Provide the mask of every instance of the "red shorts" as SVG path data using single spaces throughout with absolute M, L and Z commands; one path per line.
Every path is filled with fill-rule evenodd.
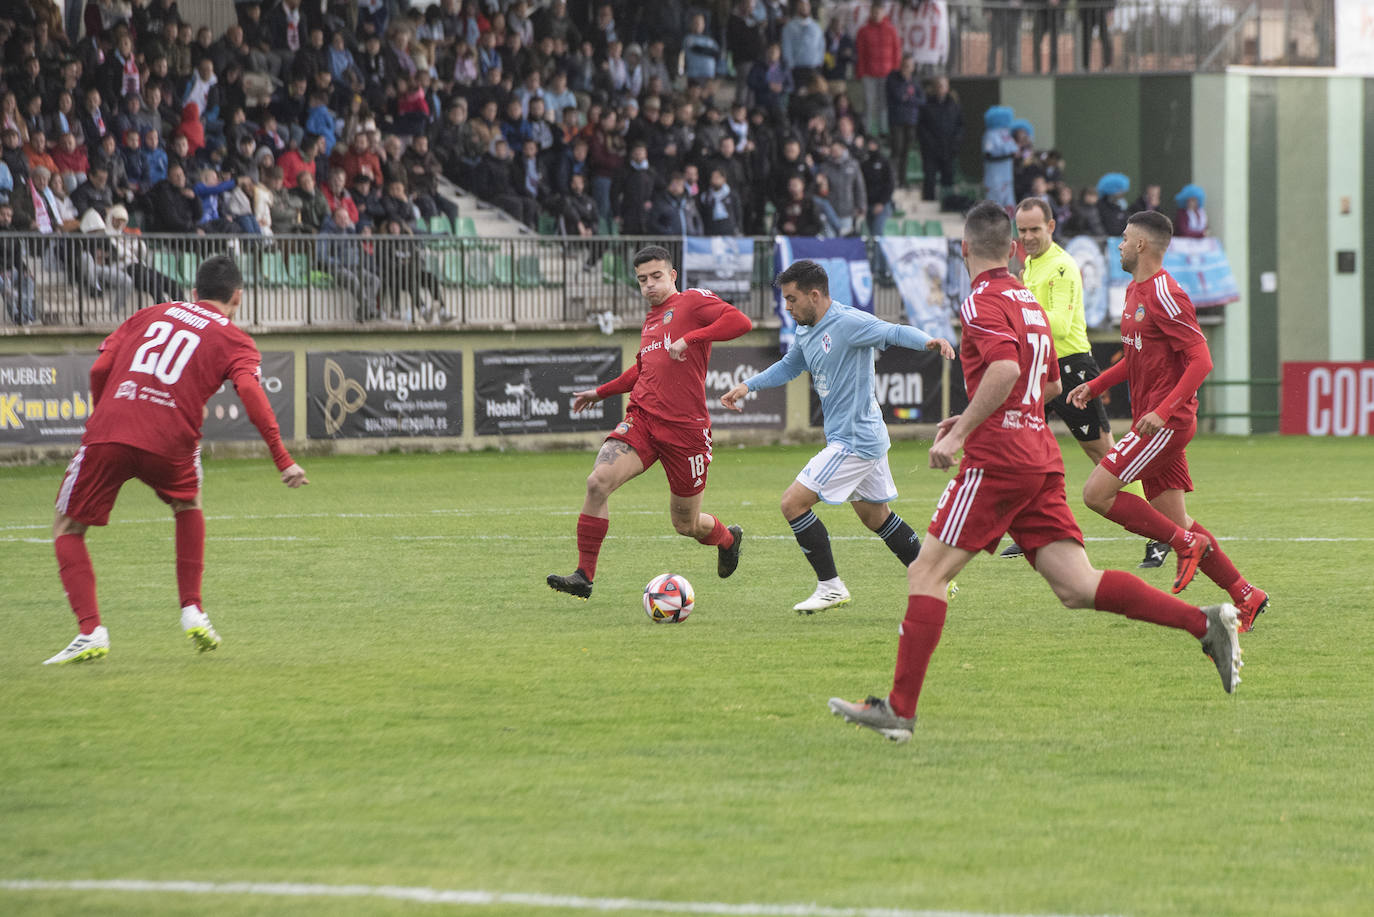
M 85 525 L 105 526 L 122 484 L 134 477 L 151 487 L 164 502 L 193 500 L 200 491 L 203 477 L 198 449 L 190 456 L 178 459 L 169 458 L 120 443 L 96 443 L 81 446 L 67 467 L 56 502 L 57 511 Z
M 1133 430 L 1121 438 L 1099 464 L 1127 484 L 1138 479 L 1142 484 L 1148 501 L 1162 493 L 1174 489 L 1191 492 L 1193 488 L 1184 451 L 1196 432 L 1195 422 L 1185 429 L 1162 429 L 1149 438 L 1142 438 Z
M 1004 533 L 1009 533 L 1033 567 L 1037 548 L 1065 539 L 1083 543 L 1082 534 L 1067 504 L 1063 472 L 1046 472 L 1032 474 L 961 467 L 957 476 L 949 483 L 938 502 L 928 532 L 944 543 L 968 551 L 994 551 Z
M 661 459 L 673 496 L 693 496 L 704 491 L 709 465 L 712 459 L 712 439 L 709 421 L 703 426 L 666 422 L 641 411 L 633 405 L 627 410 L 625 418 L 606 438 L 624 442 L 633 448 L 646 469 Z

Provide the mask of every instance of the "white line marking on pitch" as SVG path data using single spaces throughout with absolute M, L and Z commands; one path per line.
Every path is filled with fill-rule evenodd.
M 246 895 L 292 897 L 380 898 L 424 903 L 478 906 L 513 905 L 536 908 L 600 911 L 648 911 L 668 913 L 731 915 L 738 917 L 1028 917 L 1032 916 L 961 911 L 831 907 L 807 903 L 779 904 L 672 901 L 465 890 L 451 890 L 417 887 L 283 883 L 156 881 L 132 879 L 103 880 L 0 880 L 0 889 L 15 891 L 102 891 L 150 893 Z M 1036 915 L 1036 917 L 1063 917 L 1067 915 Z

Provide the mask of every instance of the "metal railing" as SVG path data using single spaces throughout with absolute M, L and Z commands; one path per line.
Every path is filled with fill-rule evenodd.
M 394 330 L 400 328 L 570 328 L 595 323 L 638 324 L 647 310 L 631 268 L 633 253 L 647 243 L 666 246 L 682 274 L 681 238 L 604 236 L 596 237 L 517 236 L 511 237 L 406 236 L 108 235 L 0 233 L 0 291 L 4 301 L 0 335 L 48 330 L 111 329 L 137 308 L 190 296 L 198 265 L 211 255 L 231 254 L 244 274 L 245 301 L 236 321 L 255 331 L 319 329 Z M 774 324 L 774 237 L 754 237 L 754 266 L 747 295 L 730 299 L 759 325 Z M 875 313 L 898 322 L 904 309 L 876 242 L 868 241 L 875 282 Z
M 950 35 L 948 72 L 956 76 L 1048 72 L 1181 72 L 1218 71 L 1233 65 L 1333 66 L 1334 62 L 1334 9 L 1329 3 L 1296 3 L 1289 0 L 1064 0 L 1056 7 L 1019 0 L 949 0 Z

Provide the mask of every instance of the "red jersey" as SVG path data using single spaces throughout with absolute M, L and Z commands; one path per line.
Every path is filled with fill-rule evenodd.
M 224 382 L 245 373 L 260 374 L 260 356 L 251 337 L 214 308 L 194 303 L 172 302 L 140 310 L 124 322 L 102 343 L 100 351 L 112 357 L 112 367 L 86 426 L 83 443 L 122 443 L 162 456 L 174 458 L 191 455 L 198 446 L 206 402 Z
M 686 422 L 710 425 L 705 396 L 705 378 L 713 340 L 728 340 L 750 331 L 752 323 L 745 315 L 710 291 L 701 289 L 688 289 L 670 296 L 662 303 L 650 309 L 643 323 L 641 345 L 633 368 L 597 389 L 601 396 L 626 391 L 624 383 L 632 383 L 631 402 L 642 410 L 670 422 Z M 668 346 L 680 337 L 690 343 L 683 361 L 674 360 L 667 352 Z
M 961 305 L 962 331 L 959 353 L 969 397 L 973 398 L 988 366 L 999 360 L 1016 360 L 1020 369 L 1019 377 L 1006 400 L 965 439 L 962 466 L 1018 472 L 1063 472 L 1062 456 L 1056 440 L 1045 421 L 1043 389 L 1045 382 L 1060 379 L 1048 318 L 1032 294 L 1005 270 L 1000 268 L 984 272 L 974 279 L 972 294 Z
M 1172 429 L 1187 429 L 1195 423 L 1198 404 L 1195 388 L 1170 412 L 1164 407 L 1170 393 L 1179 382 L 1187 364 L 1184 354 L 1200 345 L 1206 350 L 1206 340 L 1197 322 L 1195 309 L 1188 296 L 1168 272 L 1161 270 L 1147 280 L 1128 284 L 1121 324 L 1121 334 L 1133 419 L 1138 420 L 1151 411 L 1161 412 L 1165 427 Z

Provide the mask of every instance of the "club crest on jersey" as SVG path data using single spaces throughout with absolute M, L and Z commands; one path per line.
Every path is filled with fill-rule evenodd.
M 1145 316 L 1145 310 L 1143 304 L 1137 306 L 1134 316 L 1135 320 L 1138 322 L 1143 320 Z
M 615 433 L 621 435 L 627 435 L 631 429 L 631 422 L 627 420 L 618 424 L 615 428 Z
M 665 312 L 662 318 L 662 324 L 665 325 L 669 324 L 671 322 L 673 315 L 673 310 L 670 309 Z
M 832 340 L 828 332 L 822 334 L 821 343 L 823 351 L 827 354 L 832 350 Z

